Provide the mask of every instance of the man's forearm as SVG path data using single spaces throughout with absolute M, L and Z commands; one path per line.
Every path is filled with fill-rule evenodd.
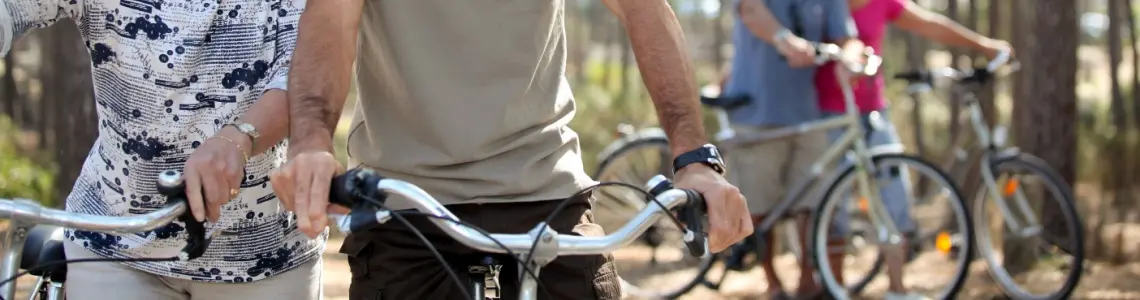
M 739 5 L 739 17 L 752 34 L 770 44 L 775 44 L 774 35 L 783 27 L 774 16 L 766 5 L 763 0 L 740 0 Z
M 621 3 L 627 32 L 644 82 L 656 107 L 659 121 L 668 136 L 674 156 L 697 148 L 707 142 L 701 118 L 701 114 L 692 61 L 686 49 L 686 45 L 682 30 L 672 10 L 664 1 L 633 0 Z
M 930 16 L 928 26 L 914 32 L 930 40 L 951 46 L 959 47 L 963 47 L 976 50 L 983 50 L 987 46 L 988 38 L 966 28 L 946 17 L 939 15 Z
M 297 44 L 293 57 L 289 83 L 290 133 L 290 155 L 309 150 L 321 150 L 332 151 L 332 138 L 347 96 L 351 78 L 351 67 L 356 55 L 356 46 L 357 28 L 360 18 L 361 0 L 326 0 L 310 2 L 300 21 Z

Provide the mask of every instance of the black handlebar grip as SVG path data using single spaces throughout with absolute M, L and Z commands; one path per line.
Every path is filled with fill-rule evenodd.
M 686 239 L 686 245 L 690 253 L 694 257 L 701 257 L 706 254 L 707 246 L 707 230 L 708 226 L 707 209 L 705 201 L 700 193 L 694 190 L 690 190 L 686 189 L 690 200 L 681 209 L 679 213 L 679 218 L 693 235 L 690 239 Z
M 684 238 L 687 247 L 691 255 L 695 257 L 701 257 L 706 254 L 707 246 L 707 233 L 706 228 L 708 228 L 707 211 L 707 207 L 702 195 L 697 191 L 685 189 L 684 191 L 688 194 L 689 201 L 682 207 L 677 209 L 679 221 L 685 224 L 687 230 L 686 235 L 693 234 Z M 652 187 L 649 191 L 654 197 L 674 188 L 671 182 L 663 176 L 659 175 L 651 179 L 648 185 Z
M 178 220 L 184 223 L 186 232 L 188 235 L 187 244 L 181 251 L 189 256 L 184 259 L 191 260 L 202 256 L 208 247 L 210 241 L 206 237 L 206 231 L 204 227 L 204 223 L 197 220 L 190 209 L 188 201 L 185 192 L 185 186 L 181 172 L 173 170 L 168 170 L 159 174 L 157 187 L 160 193 L 167 197 L 166 205 L 174 205 L 178 203 L 183 203 L 187 204 L 187 208 L 183 214 L 178 217 Z
M 342 174 L 333 178 L 330 189 L 329 203 L 343 206 L 355 210 L 360 206 L 373 202 L 378 201 L 382 203 L 386 199 L 385 194 L 378 189 L 377 185 L 383 177 L 368 169 L 351 169 Z M 372 207 L 373 211 L 377 207 Z
M 355 189 L 355 181 L 351 170 L 344 174 L 333 177 L 329 191 L 329 198 L 328 200 L 330 204 L 335 204 L 351 208 L 355 207 L 355 198 L 351 196 Z

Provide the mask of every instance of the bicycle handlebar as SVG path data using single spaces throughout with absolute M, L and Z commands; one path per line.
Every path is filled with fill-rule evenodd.
M 882 63 L 881 57 L 874 54 L 873 49 L 866 46 L 864 53 L 865 62 L 861 63 L 848 62 L 843 59 L 843 49 L 839 45 L 825 43 L 815 45 L 816 53 L 815 64 L 820 65 L 829 62 L 836 62 L 846 68 L 853 73 L 859 74 L 865 76 L 873 76 L 877 74 Z
M 929 70 L 923 69 L 898 73 L 893 76 L 894 78 L 908 81 L 914 83 L 922 83 L 933 86 L 935 78 L 948 78 L 954 81 L 972 83 L 984 83 L 990 80 L 997 71 L 1003 66 L 1009 66 L 1010 73 L 1020 68 L 1020 63 L 1012 59 L 1012 53 L 1010 49 L 1006 49 L 1001 51 L 983 67 L 975 68 L 971 70 L 960 70 L 950 67 L 942 67 Z
M 417 211 L 434 216 L 429 220 L 447 234 L 464 245 L 488 253 L 523 253 L 531 251 L 537 238 L 548 239 L 555 238 L 544 233 L 541 237 L 535 230 L 525 234 L 490 234 L 489 237 L 478 231 L 449 220 L 458 221 L 457 217 L 429 194 L 413 184 L 400 180 L 384 178 L 370 170 L 355 169 L 333 179 L 329 202 L 351 208 L 351 214 L 339 217 L 338 228 L 345 233 L 362 230 L 382 224 L 391 219 L 392 211 L 382 208 L 390 193 L 404 197 Z M 668 210 L 664 210 L 651 202 L 633 219 L 615 232 L 602 237 L 588 237 L 573 235 L 557 234 L 557 255 L 590 255 L 611 252 L 631 242 L 660 218 L 675 208 L 679 208 L 679 217 L 686 226 L 685 241 L 690 253 L 698 257 L 708 253 L 707 242 L 705 204 L 699 193 L 682 189 L 673 189 L 671 183 L 660 174 L 648 182 L 654 187 L 651 191 L 658 202 Z
M 0 218 L 14 220 L 23 223 L 51 225 L 80 230 L 124 234 L 144 232 L 157 229 L 168 224 L 177 219 L 186 223 L 188 242 L 179 255 L 179 259 L 186 260 L 198 258 L 204 253 L 209 242 L 205 237 L 204 223 L 195 220 L 189 209 L 185 194 L 185 188 L 179 171 L 167 170 L 158 175 L 158 188 L 161 194 L 167 197 L 166 205 L 152 212 L 131 216 L 101 216 L 78 213 L 44 207 L 38 203 L 27 199 L 0 199 Z

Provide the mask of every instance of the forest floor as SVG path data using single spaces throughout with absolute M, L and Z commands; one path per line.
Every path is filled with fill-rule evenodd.
M 1088 268 L 1073 299 L 1140 299 L 1140 262 L 1116 266 L 1093 262 Z M 687 300 L 746 299 L 766 299 L 763 292 L 766 287 L 762 273 L 758 267 L 746 273 L 738 274 L 730 274 L 719 292 L 699 286 L 681 299 Z M 324 293 L 327 300 L 348 300 L 348 287 L 351 276 L 344 255 L 336 253 L 340 245 L 340 240 L 331 240 L 325 256 L 323 281 L 325 288 Z M 1003 299 L 1003 295 L 989 278 L 980 264 L 976 264 L 959 299 Z M 926 278 L 944 276 L 937 268 L 925 267 L 908 268 L 908 285 L 912 282 L 919 282 Z M 886 283 L 881 278 L 867 287 L 872 299 L 881 299 Z M 641 255 L 634 249 L 625 249 L 614 256 L 620 261 L 644 259 L 645 255 Z M 789 255 L 777 259 L 777 269 L 787 269 L 796 270 L 794 258 Z M 657 274 L 655 280 L 671 281 L 679 279 L 683 280 L 684 274 Z M 1034 284 L 1045 285 L 1055 284 L 1047 275 L 1040 280 L 1035 280 Z M 793 282 L 794 274 L 782 274 L 782 282 Z M 627 278 L 635 281 L 641 278 Z
M 1117 265 L 1095 262 L 1090 262 L 1073 299 L 1140 299 L 1140 262 Z M 681 299 L 686 300 L 721 300 L 766 299 L 764 291 L 767 287 L 759 267 L 743 273 L 730 274 L 719 291 L 699 287 L 692 290 Z M 330 240 L 324 256 L 324 272 L 322 277 L 325 299 L 332 300 L 347 300 L 351 275 L 344 255 L 337 253 L 342 240 L 335 238 Z M 989 278 L 978 262 L 972 270 L 965 287 L 959 295 L 958 299 L 1004 299 L 1002 294 Z M 908 270 L 908 285 L 917 284 L 927 279 L 945 276 L 944 272 L 939 272 L 940 268 L 922 264 L 920 258 Z M 653 278 L 636 274 L 623 274 L 630 281 L 650 280 L 655 283 L 675 282 L 687 279 L 682 272 L 660 274 L 652 274 Z M 626 248 L 615 254 L 619 264 L 630 263 L 645 259 L 647 255 L 635 248 Z M 868 299 L 879 299 L 885 288 L 885 283 L 881 276 L 868 287 Z M 798 270 L 793 257 L 786 255 L 776 259 L 777 270 Z M 18 281 L 20 289 L 18 299 L 26 299 L 27 290 L 34 284 L 35 278 L 26 275 Z M 1034 284 L 1048 286 L 1058 284 L 1048 276 L 1043 275 L 1034 280 Z M 796 271 L 781 273 L 781 280 L 786 283 L 794 282 Z

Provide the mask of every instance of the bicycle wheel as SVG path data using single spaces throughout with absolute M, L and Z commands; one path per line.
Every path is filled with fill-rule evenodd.
M 910 291 L 938 299 L 952 299 L 963 286 L 970 260 L 970 252 L 960 250 L 970 248 L 973 234 L 971 218 L 958 188 L 949 176 L 932 164 L 919 158 L 902 154 L 877 154 L 872 157 L 875 171 L 875 182 L 879 187 L 885 205 L 897 208 L 900 199 L 907 201 L 911 210 L 899 212 L 906 214 L 909 226 L 896 221 L 900 231 L 907 236 L 908 256 L 908 263 L 904 267 L 904 283 Z M 869 222 L 863 233 L 866 244 L 860 252 L 852 253 L 851 242 L 857 241 L 857 223 L 843 218 L 865 215 L 869 204 L 867 198 L 855 192 L 856 167 L 849 164 L 831 184 L 813 217 L 811 251 L 821 282 L 835 299 L 849 299 L 852 292 L 833 272 L 829 243 L 839 238 L 846 242 L 845 260 L 854 258 L 854 262 L 844 261 L 842 265 L 844 278 L 866 274 L 877 275 L 884 261 L 878 250 L 870 246 L 885 246 L 885 237 L 879 236 L 877 226 Z M 925 198 L 926 203 L 916 203 L 912 184 L 917 176 L 923 176 L 940 187 L 940 197 Z M 845 284 L 850 287 L 860 285 L 868 289 L 863 293 L 884 293 L 887 285 L 885 276 L 869 276 L 856 281 L 869 281 L 864 284 Z M 872 271 L 852 271 L 848 269 L 862 265 L 869 266 Z M 931 253 L 919 253 L 928 248 L 936 250 Z M 919 204 L 937 206 L 943 207 L 920 207 Z M 856 203 L 845 202 L 853 199 Z
M 1029 205 L 1029 210 L 1052 213 L 1036 217 L 1042 225 L 1034 236 L 1017 234 L 1006 228 L 999 210 L 995 201 L 991 201 L 985 185 L 981 185 L 973 207 L 978 251 L 988 266 L 987 270 L 1007 295 L 1015 299 L 1037 300 L 1042 299 L 1068 299 L 1078 283 L 1084 267 L 1084 247 L 1083 224 L 1076 210 L 1071 189 L 1043 160 L 1029 154 L 1022 153 L 996 158 L 991 164 L 997 186 L 1019 224 L 1026 224 L 1016 201 L 1017 194 L 1037 196 L 1051 195 L 1055 201 L 1040 201 Z M 1009 263 L 1014 270 L 1007 269 L 1004 257 L 1008 254 L 1016 254 L 1014 261 Z M 1038 268 L 1058 267 L 1061 271 L 1042 271 Z M 1051 205 L 1052 209 L 1047 210 L 1044 205 Z M 1010 246 L 998 250 L 996 246 Z M 1065 220 L 1065 225 L 1056 222 Z M 1035 254 L 1046 254 L 1036 258 Z
M 681 231 L 669 221 L 663 220 L 653 226 L 634 243 L 614 252 L 615 262 L 625 293 L 633 298 L 654 299 L 670 299 L 678 297 L 700 284 L 705 283 L 705 275 L 713 266 L 716 256 L 696 257 L 689 255 L 681 238 Z M 603 152 L 595 179 L 605 182 L 622 182 L 641 187 L 653 176 L 660 174 L 672 177 L 672 159 L 667 140 L 661 135 L 630 136 L 607 147 Z M 627 188 L 612 186 L 597 189 L 594 194 L 594 220 L 608 232 L 612 232 L 629 220 L 648 204 L 643 195 L 636 191 Z

